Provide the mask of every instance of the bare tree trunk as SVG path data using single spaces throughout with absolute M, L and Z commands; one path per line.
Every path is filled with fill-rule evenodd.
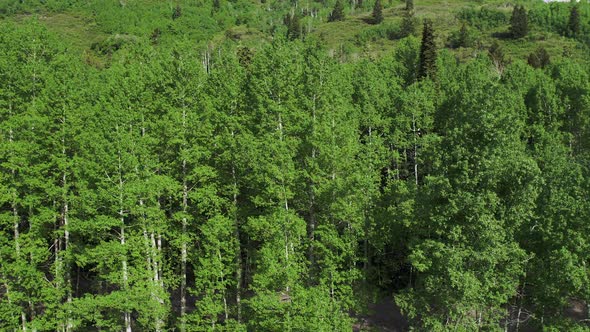
M 159 279 L 156 244 L 153 230 L 148 238 L 147 226 L 148 222 L 144 211 L 144 201 L 141 197 L 139 200 L 139 205 L 142 212 L 142 229 L 146 254 L 147 271 L 153 276 L 150 277 L 153 285 L 150 291 L 150 296 L 158 305 L 162 305 L 163 301 L 155 291 L 156 288 L 160 286 Z M 164 323 L 162 317 L 155 317 L 154 328 L 156 332 L 160 332 Z
M 233 195 L 234 219 L 234 237 L 237 243 L 236 258 L 236 296 L 237 322 L 240 323 L 241 321 L 241 305 L 242 271 L 243 267 L 241 246 L 240 233 L 240 227 L 238 217 L 238 203 L 237 201 L 238 187 L 235 168 L 232 164 Z M 233 130 L 232 132 L 232 138 L 234 135 Z
M 126 289 L 128 288 L 128 274 L 126 254 L 125 253 L 122 261 L 123 283 L 123 288 Z M 130 312 L 126 310 L 123 314 L 124 314 L 125 329 L 126 332 L 132 332 L 131 325 L 131 319 Z M 120 242 L 123 247 L 125 247 L 125 227 L 122 225 L 120 229 Z M 120 213 L 121 222 L 124 223 L 123 211 L 121 208 Z
M 63 195 L 62 222 L 64 229 L 64 246 L 63 250 L 67 251 L 69 244 L 69 206 L 68 197 L 67 166 L 62 173 L 62 185 Z M 65 283 L 66 301 L 69 305 L 72 301 L 71 284 L 69 266 L 68 262 L 62 262 L 64 283 Z M 66 146 L 66 120 L 65 109 L 62 119 L 62 138 L 61 142 L 62 146 L 62 158 L 67 161 Z M 66 332 L 70 332 L 74 326 L 70 316 L 71 312 L 68 308 L 66 319 Z
M 365 233 L 363 241 L 364 257 L 364 267 L 363 265 L 364 273 L 364 280 L 366 283 L 368 271 L 370 266 L 369 253 L 369 244 L 368 238 L 370 226 L 369 211 L 370 207 L 369 199 L 365 203 L 365 208 L 363 212 L 364 213 L 365 225 L 364 224 L 365 229 Z M 368 131 L 368 142 L 370 146 L 372 143 L 372 128 L 373 127 L 369 126 Z M 368 197 L 369 192 L 365 193 Z M 366 172 L 367 177 L 369 172 Z
M 151 248 L 153 276 L 154 289 L 161 289 L 161 283 L 159 261 L 159 256 L 154 233 L 152 232 L 150 236 L 151 240 Z M 164 320 L 159 313 L 156 318 L 155 327 L 155 332 L 161 332 L 163 328 L 164 324 Z M 159 293 L 154 293 L 152 295 L 158 306 L 163 306 L 165 301 L 161 298 Z
M 412 116 L 412 128 L 414 135 L 414 167 L 415 181 L 416 187 L 418 184 L 418 169 L 417 150 L 417 139 L 416 134 L 417 136 L 416 129 L 416 123 L 414 113 Z
M 289 248 L 294 246 L 290 243 L 289 233 L 286 229 L 287 225 L 285 225 L 285 231 L 284 235 L 285 239 L 285 267 L 287 271 L 290 265 L 289 254 Z M 282 176 L 281 177 L 281 185 L 283 193 L 284 207 L 288 218 L 289 209 L 287 194 L 283 172 L 281 172 Z M 278 125 L 280 133 L 280 140 L 283 141 L 283 127 L 282 118 L 279 112 L 278 119 Z M 285 289 L 287 294 L 290 291 L 289 282 L 287 282 Z M 288 223 L 288 219 L 285 222 Z M 280 99 L 279 102 L 280 104 Z
M 120 228 L 120 243 L 125 252 L 126 241 L 125 232 L 125 222 L 123 200 L 123 182 L 121 153 L 123 153 L 119 147 L 118 154 L 118 169 L 119 191 L 119 216 L 121 225 Z M 128 277 L 127 256 L 126 251 L 122 258 L 122 273 L 123 289 L 126 290 L 128 289 Z M 123 313 L 124 317 L 125 329 L 126 332 L 131 332 L 131 316 L 129 311 L 125 310 Z M 118 133 L 118 126 L 115 127 Z
M 522 311 L 522 307 L 519 305 L 517 317 L 516 324 L 516 331 L 518 332 L 519 330 L 520 322 L 520 318 Z
M 16 256 L 16 260 L 19 260 L 21 251 L 20 242 L 20 235 L 19 222 L 20 220 L 18 212 L 17 201 L 18 196 L 17 193 L 16 188 L 13 188 L 12 196 L 11 207 L 13 218 L 13 233 L 15 249 Z M 27 330 L 26 324 L 27 320 L 25 310 L 21 308 L 21 318 L 22 330 L 25 331 Z M 9 143 L 12 147 L 14 140 L 14 133 L 12 128 L 9 128 Z M 16 170 L 12 167 L 11 172 L 13 181 L 15 181 L 16 174 Z M 12 104 L 13 103 L 9 102 L 9 117 L 13 116 L 12 115 Z
M 229 315 L 227 303 L 226 294 L 225 295 L 226 291 L 225 289 L 221 292 L 223 292 L 224 314 L 225 321 L 227 321 L 229 319 Z M 220 277 L 222 285 L 225 284 L 224 279 L 225 277 L 223 271 L 223 265 L 220 272 Z M 221 251 L 219 250 L 217 252 L 220 263 L 222 260 Z
M 182 208 L 183 214 L 182 218 L 181 263 L 181 273 L 180 296 L 181 307 L 180 308 L 180 332 L 186 332 L 186 299 L 187 277 L 187 244 L 186 237 L 188 222 L 186 215 L 188 211 L 188 196 L 187 173 L 186 158 L 185 160 L 183 155 L 182 166 L 182 180 L 183 184 L 182 195 Z M 182 119 L 183 137 L 186 130 L 186 109 L 183 104 L 182 113 Z M 187 142 L 183 142 L 184 145 Z
M 310 215 L 308 229 L 309 227 L 309 236 L 310 245 L 308 251 L 308 259 L 312 268 L 315 264 L 314 251 L 315 231 L 317 224 L 315 209 L 315 184 L 313 180 L 314 179 L 310 179 L 309 198 L 310 196 L 309 207 L 309 211 Z M 312 137 L 315 133 L 316 121 L 316 101 L 317 97 L 314 93 L 313 99 L 312 118 Z M 315 161 L 316 157 L 316 150 L 315 145 L 312 149 L 311 154 L 312 161 Z M 320 83 L 321 86 L 321 80 Z

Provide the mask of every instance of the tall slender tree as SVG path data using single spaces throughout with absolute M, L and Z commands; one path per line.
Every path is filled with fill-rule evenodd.
M 437 50 L 435 41 L 433 25 L 432 21 L 428 19 L 424 21 L 423 28 L 419 59 L 418 79 L 430 78 L 434 80 L 436 78 L 437 64 Z
M 568 34 L 573 37 L 577 37 L 580 33 L 581 25 L 580 14 L 578 5 L 575 5 L 571 7 L 569 19 L 567 24 Z
M 376 0 L 374 5 L 372 15 L 372 19 L 374 24 L 378 24 L 382 22 L 383 20 L 383 7 L 381 3 L 381 0 Z
M 510 21 L 511 25 L 510 28 L 510 32 L 513 38 L 520 38 L 525 37 L 528 33 L 529 28 L 528 25 L 528 15 L 526 10 L 523 5 L 518 5 L 514 7 Z
M 342 0 L 337 0 L 332 11 L 329 16 L 328 20 L 329 22 L 342 21 L 345 19 L 344 6 Z

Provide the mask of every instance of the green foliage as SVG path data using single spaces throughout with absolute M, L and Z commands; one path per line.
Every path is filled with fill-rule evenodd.
M 580 16 L 579 9 L 577 5 L 573 5 L 571 9 L 569 18 L 568 23 L 568 31 L 569 35 L 575 37 L 579 35 L 581 28 Z
M 342 21 L 345 19 L 344 8 L 343 2 L 341 0 L 337 0 L 328 18 L 328 21 L 331 22 Z
M 381 3 L 381 0 L 376 0 L 373 8 L 372 15 L 372 19 L 374 24 L 380 24 L 383 20 L 383 7 Z
M 364 46 L 369 43 L 377 41 L 381 39 L 385 39 L 394 40 L 400 38 L 399 26 L 392 24 L 382 24 L 377 26 L 366 29 L 361 32 L 355 36 L 355 43 L 359 46 Z
M 455 48 L 462 47 L 466 48 L 467 47 L 472 47 L 476 39 L 474 35 L 474 32 L 470 29 L 466 23 L 462 23 L 460 30 L 454 32 L 449 38 L 449 46 Z
M 485 29 L 494 28 L 501 26 L 507 23 L 508 21 L 506 14 L 503 12 L 495 9 L 491 9 L 486 6 L 482 6 L 479 10 L 472 8 L 464 8 L 460 10 L 457 14 L 457 18 L 468 23 L 470 26 L 475 27 L 481 30 Z
M 550 59 L 550 55 L 548 53 L 544 48 L 540 47 L 534 52 L 530 54 L 527 60 L 529 65 L 530 65 L 534 68 L 543 68 L 550 64 L 551 63 Z
M 419 22 L 412 11 L 410 11 L 403 16 L 400 28 L 399 29 L 399 33 L 397 34 L 397 38 L 404 38 L 409 36 L 414 35 L 417 33 L 417 28 L 419 24 Z
M 345 22 L 321 23 L 330 10 L 327 4 L 253 3 L 241 0 L 197 5 L 191 2 L 101 1 L 0 2 L 5 19 L 0 26 L 0 330 L 277 331 L 345 331 L 361 324 L 375 294 L 392 294 L 411 330 L 462 331 L 529 328 L 573 331 L 586 329 L 584 317 L 569 318 L 572 308 L 590 304 L 589 178 L 590 146 L 590 74 L 587 59 L 575 56 L 587 51 L 589 4 L 578 3 L 580 29 L 574 38 L 556 38 L 555 33 L 567 35 L 571 4 L 530 3 L 531 39 L 494 41 L 487 55 L 478 48 L 490 44 L 489 38 L 470 46 L 476 36 L 495 38 L 506 30 L 506 11 L 497 3 L 459 9 L 463 2 L 444 3 L 446 13 L 436 17 L 437 30 L 457 50 L 437 50 L 432 20 L 425 20 L 422 41 L 414 36 L 417 19 L 410 9 L 405 19 L 386 16 L 380 25 L 368 25 L 373 3 L 359 2 Z M 419 16 L 429 18 L 442 7 L 426 3 L 420 6 Z M 456 12 L 463 27 L 447 24 Z M 82 22 L 90 29 L 83 33 L 70 26 Z M 573 51 L 571 57 L 561 56 L 564 45 Z
M 510 21 L 510 32 L 513 38 L 521 38 L 527 35 L 529 30 L 528 23 L 528 17 L 527 10 L 522 5 L 518 5 L 514 7 Z
M 437 58 L 437 49 L 435 41 L 434 33 L 433 24 L 431 20 L 425 20 L 423 28 L 421 45 L 420 50 L 418 73 L 417 75 L 418 79 L 429 78 L 435 80 L 436 78 L 437 64 L 436 66 Z
M 298 39 L 302 37 L 303 34 L 301 25 L 299 15 L 295 14 L 293 15 L 288 15 L 284 18 L 284 22 L 287 27 L 287 36 L 286 34 L 287 39 L 292 40 Z

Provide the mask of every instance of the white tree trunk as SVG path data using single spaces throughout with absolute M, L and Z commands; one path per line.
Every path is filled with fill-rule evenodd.
M 119 197 L 119 216 L 121 225 L 120 228 L 120 243 L 125 252 L 126 241 L 125 234 L 125 222 L 123 200 L 123 185 L 122 164 L 121 155 L 122 151 L 119 148 L 118 153 L 118 157 Z M 123 289 L 127 291 L 128 285 L 128 275 L 127 258 L 125 253 L 122 258 L 122 273 Z M 124 318 L 125 330 L 127 332 L 132 332 L 131 323 L 131 316 L 129 311 L 125 310 L 123 313 Z M 115 127 L 118 133 L 118 126 Z

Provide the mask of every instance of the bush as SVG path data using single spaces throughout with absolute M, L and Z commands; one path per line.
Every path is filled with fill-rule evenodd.
M 416 34 L 417 27 L 419 23 L 418 19 L 414 16 L 413 12 L 409 12 L 403 17 L 397 38 L 404 38 Z
M 528 17 L 526 9 L 522 6 L 515 6 L 510 21 L 511 25 L 510 28 L 510 32 L 513 38 L 521 38 L 527 35 L 529 30 L 528 25 Z
M 111 55 L 115 52 L 127 45 L 131 44 L 135 44 L 137 41 L 137 37 L 129 35 L 123 35 L 117 34 L 107 38 L 100 42 L 96 42 L 92 44 L 91 49 L 99 54 L 106 55 Z
M 475 27 L 481 30 L 486 29 L 498 27 L 504 25 L 509 21 L 505 13 L 498 10 L 494 10 L 484 7 L 480 8 L 482 9 L 477 10 L 473 8 L 465 8 L 459 11 L 456 17 L 460 20 L 466 22 L 470 26 Z
M 543 68 L 550 64 L 550 56 L 546 50 L 542 47 L 539 47 L 538 49 L 530 54 L 527 60 L 528 60 L 528 64 L 535 68 Z
M 381 2 L 381 0 L 376 0 L 375 3 L 372 14 L 372 20 L 374 24 L 378 24 L 382 22 L 383 20 L 383 8 Z
M 456 31 L 452 32 L 452 33 L 449 37 L 448 46 L 452 48 L 467 47 L 471 47 L 476 39 L 477 39 L 473 30 L 474 29 L 470 29 L 466 23 L 463 23 L 460 29 Z
M 329 22 L 342 21 L 345 19 L 344 8 L 343 4 L 341 0 L 337 0 L 333 9 L 328 19 Z
M 355 36 L 355 44 L 358 46 L 362 46 L 369 42 L 374 42 L 380 39 L 387 39 L 391 40 L 398 39 L 399 31 L 399 26 L 391 24 L 382 25 L 363 30 Z

